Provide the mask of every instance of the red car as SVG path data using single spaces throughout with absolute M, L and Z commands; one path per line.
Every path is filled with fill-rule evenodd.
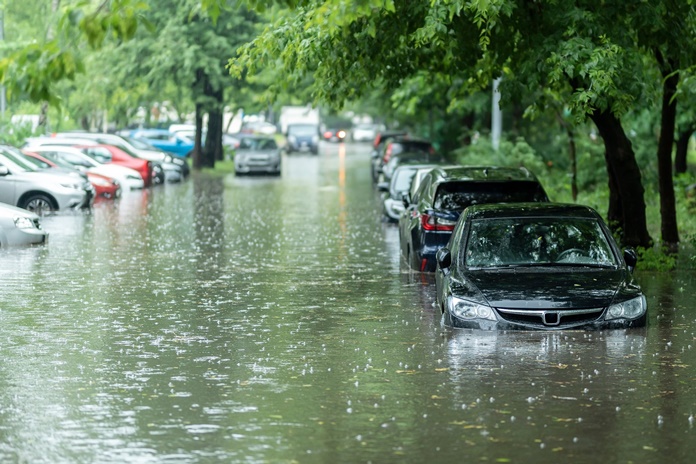
M 94 145 L 74 146 L 88 155 L 100 162 L 106 164 L 112 163 L 130 168 L 139 172 L 143 178 L 145 187 L 151 186 L 153 182 L 153 166 L 150 161 L 135 157 L 129 154 L 117 147 L 105 144 Z
M 104 198 L 111 199 L 121 197 L 121 187 L 119 182 L 113 178 L 87 171 L 85 173 L 88 179 L 95 189 L 95 199 L 100 198 Z M 70 165 L 61 165 L 38 154 L 27 150 L 22 150 L 22 153 L 36 162 L 40 166 L 44 168 L 56 168 L 75 169 Z

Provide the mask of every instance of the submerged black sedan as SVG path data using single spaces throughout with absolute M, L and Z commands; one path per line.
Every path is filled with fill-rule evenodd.
M 438 250 L 436 275 L 437 305 L 442 311 L 445 325 L 462 328 L 489 329 L 595 329 L 645 326 L 647 310 L 646 300 L 632 273 L 637 261 L 636 253 L 630 248 L 620 251 L 607 226 L 596 211 L 586 206 L 546 203 L 520 203 L 514 204 L 476 205 L 465 209 L 447 246 Z

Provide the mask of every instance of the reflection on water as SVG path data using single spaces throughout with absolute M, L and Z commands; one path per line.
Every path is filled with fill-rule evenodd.
M 638 462 L 687 461 L 696 450 L 693 425 L 696 396 L 693 372 L 696 317 L 690 307 L 695 275 L 639 274 L 651 308 L 649 327 L 640 331 L 588 332 L 491 332 L 456 331 L 443 327 L 434 300 L 433 276 L 407 272 L 399 260 L 397 227 L 384 223 L 369 174 L 369 155 L 350 146 L 327 143 L 319 156 L 297 154 L 285 158 L 281 178 L 194 175 L 182 184 L 129 193 L 114 203 L 100 202 L 90 214 L 49 216 L 44 222 L 51 235 L 48 246 L 0 251 L 0 357 L 0 462 L 326 462 L 468 461 L 501 462 Z

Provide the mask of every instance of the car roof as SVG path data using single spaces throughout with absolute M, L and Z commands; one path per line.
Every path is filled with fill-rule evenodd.
M 275 137 L 271 135 L 262 134 L 254 133 L 234 133 L 232 134 L 222 134 L 232 137 L 237 138 L 262 139 L 266 139 L 275 140 Z
M 530 217 L 571 218 L 601 219 L 599 213 L 590 206 L 566 203 L 536 202 L 524 202 L 522 203 L 509 203 L 479 204 L 470 206 L 465 209 L 464 215 L 469 219 L 519 218 Z
M 408 163 L 406 164 L 400 164 L 395 168 L 394 173 L 401 170 L 408 170 L 431 169 L 441 165 L 434 163 Z
M 429 174 L 433 179 L 434 183 L 453 181 L 532 181 L 538 181 L 535 175 L 530 171 L 523 167 L 514 168 L 512 167 L 487 166 L 441 166 L 433 169 Z

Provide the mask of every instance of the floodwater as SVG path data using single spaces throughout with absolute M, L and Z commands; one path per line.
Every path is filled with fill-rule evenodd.
M 98 203 L 91 214 L 64 214 L 43 219 L 51 238 L 46 246 L 0 251 L 0 463 L 349 463 L 368 462 L 685 463 L 696 457 L 696 339 L 696 274 L 637 273 L 648 298 L 650 315 L 647 329 L 597 332 L 479 332 L 445 329 L 434 309 L 433 278 L 405 271 L 400 265 L 397 227 L 381 222 L 378 198 L 371 185 L 367 146 L 334 144 L 323 146 L 321 154 L 286 156 L 281 178 L 196 175 L 185 182 L 127 194 L 116 203 Z

